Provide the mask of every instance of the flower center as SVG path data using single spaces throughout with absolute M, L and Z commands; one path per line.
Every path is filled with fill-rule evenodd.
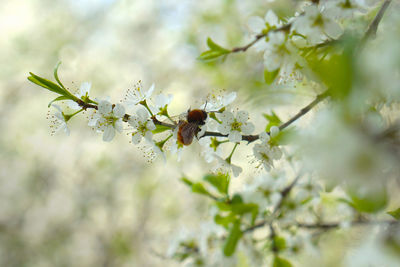
M 241 129 L 242 123 L 237 121 L 236 118 L 235 120 L 231 125 L 231 130 L 234 131 L 239 131 L 240 133 Z

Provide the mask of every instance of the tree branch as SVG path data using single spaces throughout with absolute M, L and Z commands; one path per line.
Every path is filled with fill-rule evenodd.
M 391 0 L 385 0 L 376 16 L 375 17 L 373 21 L 372 21 L 364 35 L 364 36 L 361 42 L 363 45 L 368 39 L 372 38 L 375 38 L 378 26 L 382 18 L 388 7 L 391 2 Z
M 282 130 L 286 128 L 291 124 L 301 117 L 305 115 L 307 113 L 315 106 L 324 99 L 329 96 L 328 91 L 325 91 L 325 92 L 317 96 L 315 100 L 313 101 L 308 105 L 302 109 L 294 116 L 286 122 L 279 126 L 279 129 Z
M 232 49 L 231 48 L 231 53 L 244 52 L 246 51 L 252 46 L 264 37 L 265 37 L 271 32 L 286 31 L 290 29 L 292 24 L 290 23 L 288 23 L 276 29 L 271 30 L 267 33 L 263 34 L 263 33 L 256 35 L 254 40 L 248 44 L 244 46 L 240 47 L 236 47 Z

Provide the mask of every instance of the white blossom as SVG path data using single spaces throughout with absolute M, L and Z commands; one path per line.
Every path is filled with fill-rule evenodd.
M 200 144 L 202 148 L 202 152 L 201 153 L 204 158 L 207 161 L 205 162 L 211 163 L 214 159 L 214 154 L 216 154 L 219 156 L 223 155 L 222 154 L 222 149 L 220 145 L 215 144 L 215 142 L 218 142 L 218 139 L 214 137 L 215 138 L 205 137 L 207 138 L 202 138 L 199 140 L 199 144 Z
M 173 95 L 171 94 L 166 95 L 164 94 L 159 94 L 153 97 L 153 105 L 150 105 L 149 107 L 154 114 L 162 113 L 165 108 L 170 104 L 173 98 Z M 162 114 L 160 115 L 164 115 L 166 114 Z
M 156 129 L 156 128 L 153 122 L 150 118 L 150 116 L 147 110 L 143 108 L 141 108 L 136 111 L 137 116 L 131 116 L 129 119 L 128 123 L 134 128 L 134 132 L 132 134 L 132 143 L 135 144 L 139 144 L 143 136 L 148 142 L 152 142 L 152 131 Z
M 70 131 L 67 125 L 67 120 L 60 106 L 59 106 L 55 104 L 50 105 L 56 109 L 56 110 L 54 113 L 49 115 L 48 118 L 50 119 L 50 123 L 51 123 L 50 127 L 52 131 L 52 134 L 54 134 L 60 131 L 62 131 L 67 135 L 71 134 L 70 133 Z
M 248 26 L 250 30 L 251 33 L 256 34 L 268 33 L 271 30 L 276 29 L 282 26 L 282 24 L 278 17 L 276 15 L 272 10 L 268 10 L 268 11 L 265 16 L 264 19 L 260 17 L 251 17 L 248 21 Z M 266 47 L 266 42 L 257 42 L 254 46 L 257 52 L 258 51 L 264 51 Z M 270 32 L 266 38 L 264 39 L 267 41 L 269 37 L 269 35 L 273 32 Z
M 270 133 L 271 137 L 275 137 L 279 134 L 280 130 L 278 126 L 272 126 L 270 129 Z
M 267 133 L 263 132 L 260 136 L 261 143 L 255 144 L 253 148 L 253 153 L 257 161 L 264 167 L 266 171 L 270 171 L 273 166 L 273 161 L 281 158 L 283 153 L 282 153 L 281 149 L 277 146 L 273 146 L 268 143 L 270 139 Z M 271 135 L 272 137 L 272 132 L 274 132 L 274 136 L 277 134 L 275 128 L 271 127 Z
M 134 106 L 143 101 L 145 101 L 149 100 L 154 90 L 154 84 L 152 84 L 150 88 L 147 90 L 143 90 L 143 86 L 141 81 L 139 81 L 134 87 L 133 89 L 128 89 L 124 101 L 128 107 L 130 107 Z
M 115 134 L 115 130 L 121 133 L 123 129 L 122 126 L 122 119 L 125 114 L 125 109 L 123 105 L 119 104 L 113 105 L 109 102 L 105 100 L 101 100 L 98 105 L 98 109 L 93 116 L 93 117 L 89 122 L 89 126 L 95 127 L 98 131 L 103 132 L 103 141 L 109 142 L 114 138 Z
M 227 134 L 230 141 L 233 142 L 240 142 L 242 139 L 242 134 L 246 135 L 251 134 L 254 130 L 254 126 L 251 122 L 247 122 L 249 119 L 249 115 L 247 111 L 237 111 L 236 118 L 232 112 L 226 110 L 223 113 L 219 114 L 219 119 L 221 120 L 221 124 L 218 127 L 219 132 L 223 134 Z
M 314 5 L 310 5 L 305 8 L 304 14 L 300 16 L 294 21 L 293 25 L 293 29 L 300 34 L 305 35 L 311 44 L 316 44 L 326 39 L 326 37 L 337 39 L 343 32 L 343 31 L 336 21 L 323 10 Z
M 80 85 L 79 92 L 75 94 L 74 94 L 77 98 L 81 99 L 84 97 L 88 97 L 91 87 L 91 83 L 89 82 L 84 82 Z M 82 108 L 79 104 L 74 101 L 70 100 L 69 100 L 67 101 L 66 101 L 68 106 L 72 109 L 78 110 Z
M 214 158 L 217 160 L 217 164 L 215 168 L 214 167 L 214 171 L 229 172 L 233 171 L 232 172 L 234 176 L 235 177 L 240 176 L 238 175 L 242 172 L 242 168 L 239 166 L 232 164 L 218 155 L 214 154 Z
M 333 18 L 348 18 L 353 17 L 354 13 L 358 11 L 364 12 L 366 10 L 367 6 L 367 5 L 364 0 L 321 0 L 319 4 L 325 11 L 326 9 L 326 13 Z
M 237 97 L 237 93 L 236 92 L 232 92 L 224 95 L 217 95 L 213 94 L 208 97 L 207 102 L 199 108 L 203 109 L 208 112 L 218 111 L 232 103 L 236 98 Z

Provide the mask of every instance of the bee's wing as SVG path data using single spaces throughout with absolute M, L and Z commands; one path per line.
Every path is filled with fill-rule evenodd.
M 198 125 L 197 125 L 193 123 L 189 123 L 185 122 L 185 123 L 181 125 L 179 130 L 179 134 L 178 138 L 181 143 L 185 145 L 189 145 L 192 143 L 194 135 L 197 133 L 198 129 Z
M 184 121 L 185 120 L 187 116 L 187 112 L 185 112 L 183 113 L 178 115 L 170 116 L 170 118 L 168 119 L 162 120 L 162 122 L 169 123 L 173 122 L 176 125 L 178 125 L 180 121 Z

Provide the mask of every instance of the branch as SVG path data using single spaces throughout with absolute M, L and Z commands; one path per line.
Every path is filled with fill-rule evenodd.
M 263 33 L 256 35 L 255 39 L 253 41 L 246 45 L 241 47 L 236 47 L 232 49 L 231 48 L 231 53 L 243 52 L 247 51 L 247 50 L 261 39 L 264 37 L 265 37 L 271 32 L 286 31 L 290 29 L 292 24 L 290 23 L 288 23 L 276 29 L 271 30 L 267 33 Z
M 324 99 L 329 96 L 328 91 L 325 91 L 325 92 L 317 96 L 315 100 L 313 101 L 308 105 L 302 109 L 294 116 L 286 122 L 279 126 L 279 129 L 282 130 L 286 128 L 291 124 L 301 117 L 305 115 L 307 113 L 315 106 Z
M 302 109 L 293 117 L 286 122 L 279 126 L 279 129 L 282 130 L 284 129 L 301 117 L 307 113 L 315 106 L 329 95 L 327 90 L 325 92 L 317 96 L 315 100 L 308 105 Z M 153 120 L 154 124 L 163 126 L 168 127 L 174 129 L 178 126 L 176 125 L 160 121 L 153 116 L 152 120 Z M 78 100 L 77 103 L 84 109 L 92 108 L 97 110 L 99 106 L 92 104 L 86 103 L 82 100 Z M 242 140 L 250 143 L 259 139 L 259 135 L 243 135 Z M 228 135 L 220 134 L 222 133 L 216 132 L 206 131 L 204 135 L 198 138 L 209 136 L 218 137 L 228 137 Z M 127 122 L 131 115 L 126 113 L 123 118 L 123 121 Z
M 281 194 L 281 198 L 277 205 L 275 207 L 271 215 L 271 217 L 275 216 L 281 207 L 284 201 L 284 200 L 289 194 L 300 178 L 300 175 L 298 175 L 293 181 L 292 183 L 282 190 Z M 273 229 L 272 226 L 272 222 L 267 220 L 264 220 L 244 230 L 243 233 L 251 232 L 268 224 L 270 225 L 271 230 Z
M 372 21 L 364 35 L 364 36 L 361 42 L 363 45 L 368 39 L 372 38 L 375 38 L 378 26 L 382 18 L 388 7 L 391 2 L 391 0 L 385 0 L 376 16 L 375 17 L 373 21 Z
M 314 224 L 304 223 L 298 223 L 295 225 L 299 227 L 299 228 L 314 229 L 328 230 L 340 227 L 341 223 L 337 222 L 332 222 L 334 223 L 318 223 Z M 394 220 L 387 220 L 379 221 L 373 220 L 375 221 L 363 220 L 356 220 L 351 222 L 352 227 L 353 226 L 364 225 L 371 225 L 388 224 L 392 225 L 393 224 L 400 223 Z

